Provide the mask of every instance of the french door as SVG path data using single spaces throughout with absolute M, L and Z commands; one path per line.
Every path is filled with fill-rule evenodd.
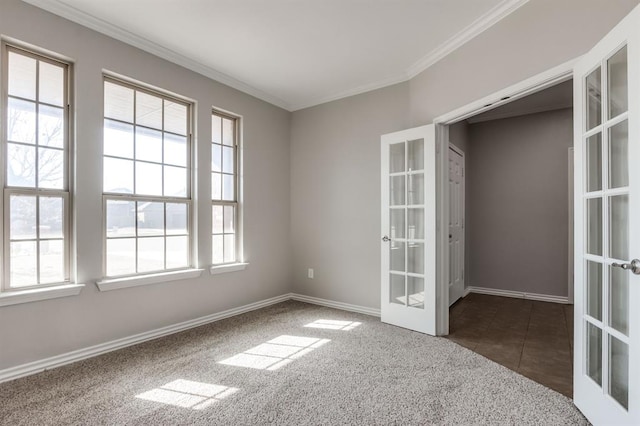
M 428 125 L 382 136 L 381 152 L 382 232 L 381 253 L 382 257 L 381 318 L 384 322 L 432 335 L 436 334 L 436 175 L 435 125 Z
M 449 151 L 449 232 L 448 236 L 449 254 L 449 307 L 464 295 L 464 256 L 465 252 L 464 237 L 464 219 L 465 215 L 464 192 L 464 156 L 456 149 L 450 146 Z
M 640 258 L 640 168 L 637 164 L 640 154 L 640 8 L 637 8 L 577 63 L 574 69 L 575 227 L 575 312 L 574 397 L 575 404 L 593 424 L 640 424 L 640 261 L 634 259 Z

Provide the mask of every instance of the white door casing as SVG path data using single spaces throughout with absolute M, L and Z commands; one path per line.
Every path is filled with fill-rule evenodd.
M 436 336 L 436 170 L 435 125 L 428 125 L 381 136 L 381 238 L 381 318 L 383 322 Z
M 465 189 L 464 172 L 465 164 L 464 153 L 450 144 L 449 151 L 449 231 L 448 237 L 449 251 L 449 307 L 463 296 L 464 288 L 464 263 L 465 241 L 464 236 L 465 228 L 465 214 L 464 193 Z
M 574 146 L 575 150 L 574 191 L 575 224 L 574 233 L 575 318 L 574 327 L 574 403 L 594 425 L 611 424 L 640 424 L 640 276 L 630 270 L 631 260 L 640 258 L 640 170 L 631 160 L 640 158 L 640 6 L 636 8 L 574 66 Z

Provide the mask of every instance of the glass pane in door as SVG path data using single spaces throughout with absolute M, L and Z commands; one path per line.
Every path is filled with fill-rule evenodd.
M 424 239 L 424 208 L 408 208 L 408 238 L 413 240 L 416 239 Z
M 612 328 L 628 336 L 629 314 L 629 291 L 628 287 L 629 283 L 629 272 L 616 267 L 609 267 L 610 274 L 609 287 L 609 312 L 610 318 L 609 323 Z
M 405 209 L 401 208 L 399 209 L 390 209 L 390 237 L 392 240 L 405 238 Z
M 390 274 L 390 297 L 389 302 L 395 304 L 406 305 L 405 279 L 405 275 L 394 274 Z
M 420 205 L 424 204 L 424 173 L 418 173 L 416 174 L 412 174 L 408 176 L 408 205 Z
M 602 330 L 592 324 L 587 322 L 586 325 L 586 346 L 587 352 L 586 354 L 587 360 L 586 359 L 587 375 L 593 379 L 599 386 L 602 386 Z
M 405 242 L 400 242 L 396 241 L 390 244 L 390 270 L 400 272 L 405 272 Z
M 601 68 L 599 67 L 586 77 L 586 85 L 587 91 L 586 95 L 587 103 L 587 117 L 586 121 L 587 127 L 587 131 L 601 124 L 602 115 L 601 96 Z
M 609 220 L 610 258 L 619 259 L 625 261 L 629 259 L 629 208 L 628 195 L 618 195 L 609 198 L 610 207 Z
M 613 118 L 622 113 L 627 111 L 628 107 L 627 66 L 627 47 L 625 46 L 616 53 L 607 61 L 608 67 L 608 80 L 609 112 L 608 117 Z
M 602 232 L 603 228 L 602 219 L 602 198 L 593 198 L 587 200 L 586 211 L 587 209 L 587 253 L 595 255 L 602 255 Z
M 402 175 L 400 176 L 394 176 L 390 177 L 390 205 L 395 206 L 405 205 L 405 180 L 406 176 Z
M 586 314 L 600 321 L 602 320 L 602 265 L 603 264 L 591 261 L 587 261 L 587 299 Z
M 390 145 L 390 162 L 389 167 L 390 173 L 397 173 L 405 171 L 405 143 L 398 143 Z
M 407 276 L 408 298 L 408 305 L 411 307 L 423 309 L 424 307 L 424 278 L 419 277 Z
M 408 171 L 423 170 L 424 168 L 424 139 L 419 139 L 417 140 L 413 140 L 408 142 Z
M 610 366 L 609 373 L 609 394 L 626 409 L 628 409 L 628 389 L 629 385 L 628 380 L 629 362 L 628 345 L 614 337 L 610 335 L 609 340 L 609 362 Z
M 598 191 L 602 189 L 602 140 L 601 133 L 593 135 L 587 139 L 586 149 L 587 187 L 587 192 Z
M 615 188 L 624 187 L 628 185 L 628 119 L 615 125 L 609 129 L 609 188 Z

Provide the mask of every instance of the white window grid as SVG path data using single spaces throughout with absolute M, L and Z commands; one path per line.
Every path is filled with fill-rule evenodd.
M 131 157 L 125 157 L 103 153 L 103 159 L 127 160 L 133 163 L 133 187 L 131 192 L 103 191 L 103 276 L 111 278 L 183 270 L 192 267 L 194 262 L 193 233 L 192 227 L 194 211 L 191 193 L 192 183 L 192 118 L 193 104 L 158 90 L 151 89 L 113 77 L 105 75 L 104 82 L 134 90 L 133 107 L 133 116 L 131 120 L 125 120 L 104 116 L 105 121 L 133 126 L 133 153 Z M 138 129 L 158 131 L 162 134 L 163 145 L 167 137 L 178 136 L 186 138 L 186 162 L 183 168 L 186 170 L 186 188 L 183 195 L 176 196 L 164 195 L 146 195 L 136 194 L 137 184 L 136 168 L 140 165 L 150 164 L 162 167 L 162 194 L 166 193 L 165 168 L 176 166 L 165 161 L 164 145 L 162 152 L 162 159 L 158 161 L 139 159 L 136 150 Z M 125 239 L 135 240 L 133 256 L 129 259 L 134 265 L 134 271 L 123 273 L 110 273 L 108 262 L 109 243 Z M 162 129 L 157 129 L 138 123 L 137 114 L 137 103 L 138 93 L 162 98 Z M 121 235 L 115 235 L 108 226 L 108 208 L 113 203 L 127 204 L 132 205 L 133 223 L 130 229 Z M 165 129 L 165 110 L 167 102 L 186 107 L 186 126 L 183 135 Z M 148 242 L 154 239 L 157 241 L 162 239 L 162 267 L 144 267 L 139 256 L 141 243 Z M 155 230 L 148 232 L 141 225 L 140 214 L 146 206 L 163 204 L 161 231 Z M 170 240 L 186 236 L 186 260 L 179 265 L 173 265 L 170 253 Z M 178 206 L 183 204 L 186 209 L 186 221 L 182 231 L 172 230 L 170 216 L 167 212 L 167 206 Z
M 71 217 L 70 182 L 70 122 L 71 98 L 70 94 L 71 64 L 67 62 L 13 44 L 3 43 L 1 47 L 3 68 L 2 93 L 2 110 L 7 114 L 0 119 L 2 147 L 2 172 L 0 178 L 3 187 L 2 208 L 3 220 L 1 253 L 3 258 L 1 291 L 27 290 L 33 288 L 56 286 L 70 282 L 71 247 L 70 224 Z M 9 58 L 15 59 L 19 57 L 35 61 L 34 76 L 35 93 L 33 98 L 9 92 Z M 10 101 L 27 105 L 32 105 L 34 114 L 33 123 L 35 140 L 31 142 L 9 138 L 10 129 L 8 116 Z M 31 235 L 13 237 L 11 229 L 11 200 L 21 199 L 33 199 L 35 209 L 32 212 L 35 225 Z M 35 262 L 35 280 L 19 283 L 12 282 L 12 269 L 18 261 L 12 262 L 12 243 L 16 245 L 30 243 L 35 245 L 35 256 L 22 256 L 26 262 Z M 11 146 L 17 152 L 22 149 L 25 153 L 33 149 L 32 177 L 33 184 L 17 184 L 9 180 L 9 150 Z M 43 64 L 61 70 L 62 96 L 58 104 L 41 99 L 41 69 Z M 56 110 L 62 114 L 62 128 L 55 130 L 63 132 L 58 146 L 49 146 L 41 142 L 44 126 L 41 113 L 43 109 L 51 112 Z M 59 199 L 61 205 L 60 216 L 60 233 L 54 235 L 48 234 L 41 220 L 41 203 L 45 200 Z M 47 251 L 57 243 L 61 243 L 62 247 L 55 263 L 62 262 L 61 274 L 48 279 L 43 277 L 43 270 L 52 265 L 43 261 Z M 47 161 L 55 166 L 56 156 L 62 160 L 61 178 L 53 180 L 59 182 L 47 188 L 44 166 L 41 168 L 41 161 Z M 59 173 L 50 169 L 48 173 Z

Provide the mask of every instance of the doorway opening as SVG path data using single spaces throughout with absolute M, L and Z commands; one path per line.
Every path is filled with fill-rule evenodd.
M 510 102 L 505 98 L 499 107 L 489 108 L 446 123 L 448 128 L 448 194 L 449 217 L 448 252 L 449 338 L 459 344 L 572 398 L 573 330 L 573 265 L 572 242 L 573 214 L 572 208 L 573 190 L 573 81 L 566 78 Z

